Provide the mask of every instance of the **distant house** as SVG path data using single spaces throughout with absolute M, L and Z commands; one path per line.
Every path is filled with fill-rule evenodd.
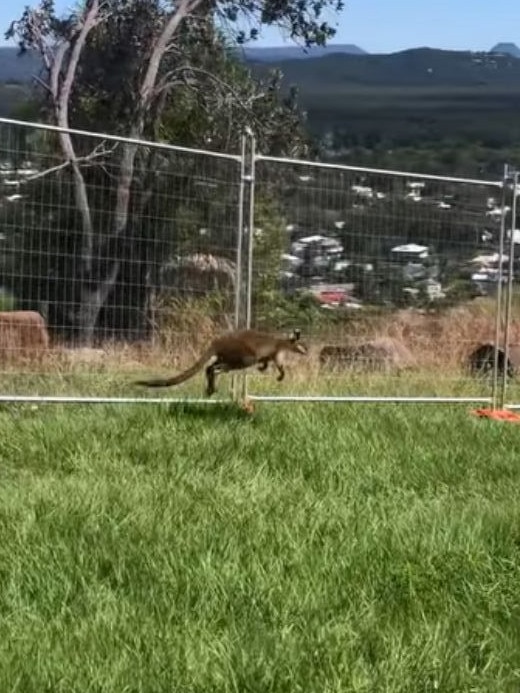
M 324 309 L 335 309 L 340 308 L 357 310 L 362 308 L 362 303 L 352 295 L 356 286 L 352 283 L 342 284 L 327 284 L 319 283 L 309 286 L 309 292 Z
M 443 292 L 441 283 L 431 278 L 424 280 L 423 287 L 427 296 L 430 301 L 438 300 L 444 298 L 446 294 Z
M 516 245 L 520 244 L 520 231 L 519 229 L 515 229 L 514 231 L 513 229 L 513 244 Z M 511 239 L 511 231 L 507 231 L 507 240 Z
M 502 208 L 496 208 L 490 209 L 486 212 L 486 216 L 494 219 L 498 219 L 505 215 L 509 212 L 511 208 L 509 206 L 505 206 Z
M 504 254 L 493 253 L 491 254 L 482 254 L 471 259 L 470 264 L 476 266 L 471 275 L 471 280 L 480 293 L 484 295 L 489 293 L 489 286 L 498 284 L 501 275 L 501 283 L 506 281 L 506 266 L 509 261 L 509 256 Z M 500 265 L 502 265 L 502 273 L 500 270 Z
M 414 282 L 423 279 L 437 277 L 439 269 L 437 261 L 431 254 L 430 248 L 426 246 L 413 243 L 393 247 L 390 252 L 390 257 L 391 263 L 397 266 L 402 274 L 404 280 Z
M 474 265 L 478 265 L 481 269 L 486 268 L 497 269 L 500 263 L 505 264 L 509 262 L 509 256 L 504 254 L 503 253 L 500 257 L 499 253 L 492 253 L 488 254 L 483 254 L 473 257 L 470 262 Z
M 328 256 L 337 256 L 343 254 L 343 247 L 341 243 L 334 238 L 329 237 L 318 234 L 307 236 L 299 239 L 292 244 L 291 250 L 293 255 L 301 255 L 305 248 L 312 247 L 316 249 L 316 253 Z
M 370 186 L 352 185 L 351 189 L 356 195 L 370 199 L 372 198 L 374 194 L 372 189 Z
M 393 247 L 390 251 L 392 260 L 397 260 L 401 262 L 419 262 L 429 257 L 430 254 L 429 247 L 412 243 L 410 243 Z

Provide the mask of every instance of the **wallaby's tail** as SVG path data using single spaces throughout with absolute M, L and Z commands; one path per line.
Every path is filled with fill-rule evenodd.
M 200 370 L 213 354 L 213 348 L 212 346 L 207 349 L 197 361 L 189 368 L 177 375 L 169 378 L 137 381 L 133 384 L 150 387 L 167 387 L 179 384 L 187 380 L 197 373 Z

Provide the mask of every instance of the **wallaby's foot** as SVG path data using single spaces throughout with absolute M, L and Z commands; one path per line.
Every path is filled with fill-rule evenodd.
M 283 367 L 282 366 L 278 366 L 278 372 L 277 381 L 280 382 L 284 379 L 285 375 L 285 371 Z

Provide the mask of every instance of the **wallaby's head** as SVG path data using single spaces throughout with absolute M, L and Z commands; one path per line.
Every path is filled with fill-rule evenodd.
M 304 343 L 300 341 L 300 337 L 301 333 L 299 329 L 295 329 L 292 333 L 289 338 L 289 342 L 291 346 L 291 350 L 297 353 L 305 355 L 308 353 L 308 348 Z

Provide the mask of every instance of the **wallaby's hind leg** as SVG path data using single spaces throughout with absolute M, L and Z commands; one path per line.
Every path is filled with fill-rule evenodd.
M 231 365 L 222 360 L 218 360 L 208 366 L 206 370 L 207 387 L 206 391 L 208 397 L 209 396 L 216 392 L 216 375 L 219 373 L 223 373 L 239 369 L 247 368 L 254 365 L 256 361 L 254 354 L 249 354 L 242 357 L 239 363 L 235 363 Z
M 207 383 L 206 388 L 206 394 L 209 398 L 215 393 L 216 389 L 215 383 L 216 377 L 215 372 L 214 365 L 211 365 L 206 368 L 206 379 Z
M 206 393 L 208 397 L 209 397 L 216 392 L 216 375 L 222 372 L 226 372 L 230 370 L 229 366 L 225 363 L 221 361 L 217 361 L 206 368 L 206 374 L 207 384 Z
M 276 365 L 278 372 L 277 381 L 280 382 L 284 379 L 285 375 L 285 370 L 283 365 L 281 364 L 276 364 Z
M 283 363 L 283 358 L 281 354 L 277 354 L 274 360 L 275 365 L 278 371 L 277 381 L 280 382 L 284 379 L 285 375 L 285 371 Z

